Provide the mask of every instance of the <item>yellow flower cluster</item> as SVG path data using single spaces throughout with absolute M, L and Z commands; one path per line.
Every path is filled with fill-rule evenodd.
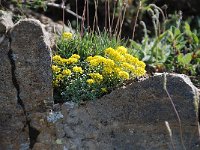
M 52 65 L 52 68 L 53 72 L 57 73 L 60 72 L 61 68 L 60 68 L 56 65 Z
M 97 73 L 90 73 L 89 75 L 91 78 L 92 79 L 96 82 L 101 82 L 103 80 L 103 76 L 101 74 Z
M 54 63 L 62 65 L 65 64 L 69 64 L 67 65 L 72 64 L 74 64 L 78 62 L 80 58 L 80 56 L 76 54 L 74 54 L 69 58 L 67 59 L 63 58 L 59 55 L 52 56 L 54 57 L 53 58 Z
M 89 85 L 96 83 L 100 83 L 103 79 L 103 76 L 101 74 L 97 73 L 91 73 L 87 75 L 91 76 L 89 77 L 91 78 L 86 81 Z
M 129 54 L 127 49 L 125 47 L 121 46 L 120 46 L 115 49 L 114 49 L 110 47 L 106 49 L 105 50 L 105 55 L 103 56 L 105 57 L 96 55 L 97 56 L 90 56 L 85 60 L 89 63 L 90 69 L 91 67 L 94 71 L 95 68 L 102 68 L 101 72 L 102 72 L 103 77 L 107 77 L 111 75 L 117 76 L 119 78 L 123 80 L 128 80 L 126 79 L 142 76 L 146 73 L 145 68 L 145 63 L 141 61 L 137 60 L 139 59 Z
M 73 39 L 71 38 L 73 37 L 72 33 L 68 32 L 63 32 L 62 37 L 67 40 Z
M 75 73 L 79 73 L 82 74 L 84 72 L 82 68 L 80 67 L 75 66 L 75 67 L 72 68 L 72 69 Z
M 87 79 L 87 81 L 86 82 L 90 85 L 96 82 L 92 79 Z
M 68 75 L 67 76 L 71 75 L 71 70 L 70 69 L 66 69 L 62 71 L 63 76 L 64 75 Z
M 74 54 L 69 58 L 63 58 L 59 55 L 55 55 L 53 58 L 54 65 L 52 65 L 52 69 L 54 74 L 54 78 L 53 83 L 56 86 L 66 81 L 65 79 L 69 80 L 69 82 L 78 76 L 85 79 L 81 80 L 85 82 L 89 85 L 96 85 L 93 87 L 99 86 L 99 90 L 103 93 L 106 93 L 108 87 L 113 84 L 114 86 L 118 84 L 119 82 L 133 78 L 138 77 L 145 75 L 146 71 L 145 70 L 145 63 L 141 61 L 140 61 L 135 57 L 128 53 L 128 51 L 125 47 L 121 46 L 120 46 L 115 49 L 114 49 L 110 47 L 110 48 L 105 49 L 105 55 L 103 56 L 98 55 L 92 56 L 87 57 L 83 64 L 83 68 L 79 66 L 80 62 L 80 56 L 76 54 Z M 88 65 L 84 66 L 85 63 L 89 65 L 89 68 Z M 109 85 L 105 84 L 109 82 Z
M 71 75 L 73 72 L 82 74 L 83 72 L 82 68 L 77 66 L 73 66 L 79 61 L 80 57 L 80 56 L 76 54 L 73 54 L 70 58 L 66 59 L 67 58 L 63 58 L 59 55 L 57 55 L 53 56 L 53 62 L 52 69 L 54 77 L 53 81 L 53 85 L 56 86 L 58 86 L 60 82 L 61 82 L 65 79 L 64 78 L 71 76 Z

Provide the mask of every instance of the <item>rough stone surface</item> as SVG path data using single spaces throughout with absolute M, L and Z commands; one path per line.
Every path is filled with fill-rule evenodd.
M 47 116 L 46 112 L 53 104 L 52 88 L 51 57 L 51 52 L 49 48 L 49 43 L 47 37 L 43 28 L 39 21 L 30 19 L 20 21 L 11 28 L 10 24 L 4 23 L 5 29 L 2 33 L 2 37 L 0 43 L 0 121 L 0 150 L 16 150 L 18 149 L 25 150 L 33 147 L 36 142 L 44 141 L 49 139 L 53 139 L 54 129 L 47 121 Z M 42 141 L 39 137 L 45 137 Z M 3 20 L 0 15 L 0 20 Z
M 17 100 L 17 91 L 13 83 L 12 72 L 12 68 L 9 56 L 10 47 L 9 38 L 5 36 L 7 29 L 11 26 L 7 26 L 9 21 L 5 21 L 5 20 L 10 18 L 5 18 L 6 15 L 4 13 L 3 19 L 0 15 L 1 20 L 0 24 L 0 28 L 3 26 L 1 26 L 2 21 L 3 21 L 5 29 L 2 41 L 0 41 L 0 121 L 0 149 L 16 149 L 24 146 L 20 144 L 22 143 L 26 144 L 28 136 L 28 135 L 25 131 L 27 128 L 23 125 L 26 123 L 26 119 L 23 111 Z M 15 144 L 11 145 L 12 141 Z M 0 29 L 2 32 L 3 30 Z M 2 13 L 1 10 L 0 13 Z
M 175 149 L 181 150 L 183 149 L 180 138 L 179 126 L 177 118 L 166 92 L 163 88 L 164 78 L 163 74 L 145 80 L 141 82 L 132 84 L 114 91 L 100 99 L 92 102 L 88 102 L 85 106 L 78 106 L 66 104 L 63 104 L 61 112 L 64 114 L 63 120 L 58 121 L 56 132 L 57 136 L 62 142 L 62 150 L 64 146 L 69 149 L 102 149 L 107 150 L 114 149 L 118 150 L 127 149 L 127 150 L 131 149 L 140 150 L 144 149 L 151 150 L 165 150 L 172 149 L 172 145 L 170 141 L 169 134 L 165 125 L 165 121 L 169 121 L 168 122 L 172 131 L 172 136 Z M 188 77 L 181 75 L 170 74 L 166 76 L 167 81 L 166 84 L 168 90 L 181 118 L 184 144 L 187 149 L 198 150 L 199 146 L 197 127 L 198 100 L 199 96 L 196 88 L 193 86 Z M 65 131 L 65 136 L 61 135 L 59 130 Z
M 20 20 L 12 29 L 11 32 L 11 47 L 13 54 L 12 54 L 14 59 L 16 68 L 15 73 L 16 79 L 19 84 L 20 91 L 19 95 L 24 104 L 26 111 L 36 111 L 40 110 L 45 106 L 44 103 L 53 103 L 52 94 L 52 85 L 51 81 L 52 81 L 51 63 L 50 50 L 48 46 L 49 45 L 48 40 L 44 30 L 41 25 L 39 21 L 31 19 Z

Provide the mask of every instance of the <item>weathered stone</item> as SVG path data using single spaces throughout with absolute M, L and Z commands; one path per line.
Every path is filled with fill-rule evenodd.
M 58 138 L 62 138 L 66 135 L 65 134 L 63 127 L 63 124 L 61 123 L 55 123 L 56 133 L 56 137 Z
M 51 63 L 51 52 L 49 48 L 49 41 L 41 24 L 35 20 L 26 19 L 18 22 L 7 34 L 7 30 L 13 25 L 6 22 L 1 23 L 6 27 L 1 30 L 3 34 L 2 38 L 0 40 L 0 107 L 0 149 L 9 150 L 21 149 L 25 150 L 33 147 L 39 135 L 39 141 L 49 144 L 48 139 L 53 139 L 54 131 L 54 127 L 48 126 L 46 112 L 48 108 L 52 106 L 53 102 L 52 89 L 51 80 L 52 82 Z
M 48 37 L 39 21 L 32 19 L 26 19 L 20 21 L 12 28 L 11 33 L 11 47 L 16 68 L 15 73 L 16 79 L 19 85 L 19 89 L 20 91 L 19 96 L 22 101 L 27 112 L 46 110 L 45 105 L 52 105 L 53 101 L 52 96 L 52 85 L 51 80 L 52 82 L 51 61 L 51 52 L 49 48 L 49 44 Z
M 37 113 L 30 114 L 29 117 L 30 122 L 30 126 L 33 127 L 40 132 L 46 128 L 47 126 L 46 114 L 45 113 L 35 112 Z
M 66 125 L 64 127 L 64 131 L 65 137 L 72 138 L 76 137 L 75 136 L 75 133 L 74 132 L 71 128 Z
M 44 130 L 38 135 L 37 142 L 45 144 L 50 144 L 54 142 L 55 141 L 55 137 L 51 136 L 53 135 L 49 133 L 51 132 L 48 131 L 48 129 L 46 130 Z
M 51 145 L 40 143 L 36 143 L 33 148 L 33 150 L 50 150 L 51 149 Z
M 23 109 L 21 107 L 18 103 L 17 96 L 17 91 L 14 85 L 13 80 L 12 71 L 13 67 L 11 64 L 9 53 L 10 49 L 9 40 L 8 38 L 4 38 L 3 41 L 0 41 L 0 121 L 0 147 L 5 150 L 11 148 L 15 149 L 19 148 L 23 146 L 22 143 L 26 143 L 29 142 L 28 139 L 28 135 L 25 131 L 26 118 L 24 115 Z M 6 28 L 7 30 L 7 25 Z
M 125 87 L 118 89 L 96 101 L 89 102 L 84 106 L 75 107 L 70 110 L 60 110 L 67 113 L 63 114 L 65 120 L 63 120 L 65 133 L 68 134 L 73 130 L 73 136 L 64 137 L 70 139 L 74 145 L 78 145 L 77 149 L 91 148 L 108 150 L 113 149 L 151 149 L 155 150 L 166 149 L 173 149 L 170 140 L 169 133 L 165 125 L 165 121 L 169 121 L 168 122 L 172 131 L 172 137 L 175 149 L 182 150 L 183 148 L 181 141 L 179 129 L 179 125 L 176 114 L 174 110 L 171 102 L 165 90 L 164 91 L 165 80 L 167 89 L 180 116 L 182 125 L 183 141 L 186 148 L 195 150 L 199 149 L 197 128 L 199 97 L 197 90 L 190 81 L 189 78 L 183 75 L 171 74 L 167 74 L 165 79 L 164 75 L 155 76 L 140 82 L 131 84 Z M 67 109 L 66 107 L 62 107 L 62 109 Z

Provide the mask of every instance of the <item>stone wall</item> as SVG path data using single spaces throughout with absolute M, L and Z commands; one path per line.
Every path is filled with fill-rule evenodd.
M 6 150 L 28 149 L 32 147 L 41 131 L 38 125 L 40 125 L 43 118 L 44 123 L 46 118 L 45 112 L 52 107 L 53 101 L 51 62 L 51 51 L 49 45 L 50 45 L 47 33 L 44 30 L 42 25 L 39 21 L 32 19 L 26 19 L 20 21 L 14 25 L 12 22 L 11 14 L 0 11 L 0 121 L 0 149 Z

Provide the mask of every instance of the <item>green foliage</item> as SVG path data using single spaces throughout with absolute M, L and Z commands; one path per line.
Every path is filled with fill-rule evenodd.
M 113 37 L 109 37 L 108 33 L 105 31 L 101 33 L 86 32 L 82 37 L 79 33 L 77 33 L 75 34 L 73 38 L 74 39 L 67 42 L 66 43 L 65 38 L 58 38 L 57 43 L 57 53 L 62 56 L 65 57 L 69 57 L 73 54 L 77 54 L 81 56 L 81 59 L 84 59 L 88 57 L 86 56 L 102 55 L 104 54 L 104 50 L 109 47 L 114 47 L 114 48 L 120 45 L 125 45 L 125 42 L 122 40 L 118 40 L 117 38 Z
M 161 34 L 156 37 L 152 38 L 150 38 L 146 35 L 143 39 L 141 43 L 137 43 L 133 41 L 130 42 L 130 46 L 133 50 L 132 53 L 148 64 L 152 65 L 153 66 L 159 70 L 157 71 L 167 71 L 187 74 L 190 75 L 197 75 L 198 73 L 198 67 L 200 64 L 200 48 L 199 39 L 195 32 L 192 32 L 188 23 L 184 23 L 182 26 L 178 27 L 172 26 L 167 30 Z

